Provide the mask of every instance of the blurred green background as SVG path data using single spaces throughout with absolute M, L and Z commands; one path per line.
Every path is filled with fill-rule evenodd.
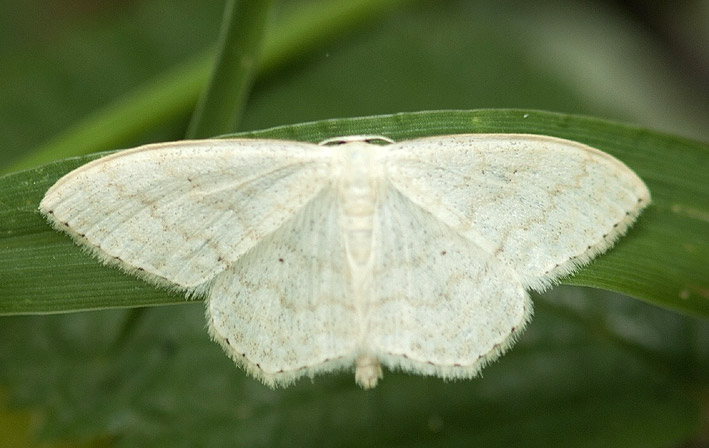
M 288 390 L 271 391 L 235 369 L 204 331 L 202 303 L 146 309 L 137 320 L 133 311 L 112 310 L 50 316 L 0 317 L 0 446 L 185 446 L 414 445 L 687 447 L 709 446 L 709 324 L 605 291 L 560 287 L 535 300 L 537 316 L 517 346 L 474 381 L 451 383 L 387 372 L 381 387 L 366 394 L 355 388 L 349 373 L 302 381 Z M 597 116 L 705 141 L 709 139 L 709 4 L 705 1 L 384 1 L 364 9 L 360 19 L 346 22 L 330 36 L 294 49 L 257 78 L 238 130 L 249 130 L 321 119 L 435 109 L 524 108 Z M 12 165 L 168 74 L 210 69 L 204 54 L 217 41 L 224 2 L 148 0 L 115 1 L 5 0 L 0 3 L 0 142 L 0 167 Z M 97 151 L 183 138 L 198 90 L 185 81 L 184 96 L 169 111 L 139 123 L 109 141 L 98 140 Z M 301 11 L 318 11 L 311 0 L 274 1 L 270 33 L 279 33 Z

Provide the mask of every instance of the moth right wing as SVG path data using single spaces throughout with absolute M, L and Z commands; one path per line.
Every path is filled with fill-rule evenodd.
M 323 188 L 330 176 L 330 149 L 306 143 L 273 140 L 225 139 L 188 141 L 150 145 L 116 153 L 89 163 L 67 174 L 49 189 L 40 205 L 40 209 L 54 227 L 65 232 L 103 262 L 113 264 L 158 284 L 193 291 L 206 283 L 291 217 Z

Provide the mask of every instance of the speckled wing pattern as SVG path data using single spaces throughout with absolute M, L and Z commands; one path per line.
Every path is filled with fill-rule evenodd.
M 371 137 L 343 138 L 339 147 L 275 140 L 205 140 L 149 145 L 100 158 L 66 175 L 48 190 L 39 208 L 54 227 L 65 232 L 104 263 L 117 266 L 159 286 L 183 290 L 189 295 L 206 295 L 209 331 L 236 363 L 269 386 L 286 385 L 301 377 L 352 367 L 359 385 L 373 388 L 381 376 L 380 363 L 393 369 L 445 378 L 469 378 L 511 346 L 531 317 L 532 307 L 526 289 L 542 290 L 612 246 L 651 201 L 647 187 L 628 167 L 607 154 L 579 143 L 543 136 L 507 134 L 469 134 L 426 138 L 385 145 L 369 144 Z
M 353 292 L 342 235 L 339 225 L 337 194 L 333 188 L 325 188 L 282 226 L 267 237 L 216 278 L 207 302 L 207 317 L 211 333 L 235 362 L 268 385 L 288 384 L 298 377 L 353 366 L 358 348 L 358 318 L 352 298 Z

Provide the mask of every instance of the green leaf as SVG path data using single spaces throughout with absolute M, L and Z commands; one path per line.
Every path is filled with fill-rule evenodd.
M 187 132 L 187 138 L 203 138 L 235 131 L 257 69 L 267 16 L 270 8 L 271 0 L 246 1 L 227 0 L 216 59 L 210 80 L 202 94 L 196 108 Z
M 706 145 L 650 131 L 590 118 L 523 110 L 483 110 L 479 111 L 439 111 L 332 120 L 280 127 L 262 131 L 237 134 L 244 137 L 277 138 L 310 141 L 319 141 L 329 137 L 354 134 L 378 134 L 401 140 L 427 135 L 478 132 L 501 133 L 532 133 L 556 136 L 585 143 L 616 156 L 637 172 L 649 187 L 653 196 L 653 204 L 641 217 L 633 229 L 613 249 L 574 276 L 564 279 L 564 283 L 597 287 L 624 293 L 668 308 L 709 317 L 709 302 L 706 269 L 709 250 L 709 196 L 704 183 L 709 167 L 709 150 Z M 37 206 L 46 189 L 65 173 L 96 157 L 91 156 L 65 160 L 0 178 L 0 218 L 3 226 L 0 230 L 0 283 L 5 285 L 0 302 L 0 314 L 51 312 L 119 307 L 130 307 L 181 302 L 180 297 L 150 287 L 115 270 L 103 267 L 72 244 L 69 238 L 51 230 L 38 213 Z
M 176 119 L 194 106 L 200 93 L 207 83 L 214 57 L 214 50 L 207 50 L 188 59 L 171 70 L 161 73 L 154 79 L 129 92 L 82 119 L 40 146 L 2 172 L 24 169 L 54 160 L 58 157 L 66 157 L 114 148 L 133 140 L 159 123 Z M 266 39 L 258 71 L 261 77 L 284 67 L 306 54 L 341 36 L 345 33 L 400 5 L 419 0 L 330 0 L 307 3 L 271 25 Z M 253 9 L 244 21 L 261 20 L 258 16 L 264 13 L 260 6 Z M 233 80 L 219 78 L 218 89 L 227 88 L 226 83 Z M 219 107 L 227 109 L 230 105 L 225 97 Z M 233 20 L 241 20 L 241 17 L 229 16 Z M 204 125 L 212 125 L 208 118 Z
M 558 296 L 534 297 L 537 315 L 514 349 L 483 371 L 483 377 L 469 381 L 449 382 L 386 371 L 383 381 L 372 391 L 364 392 L 355 387 L 352 372 L 319 376 L 311 382 L 306 379 L 286 389 L 271 390 L 243 374 L 206 335 L 202 304 L 147 309 L 120 346 L 114 342 L 122 334 L 127 312 L 119 310 L 51 316 L 6 316 L 0 329 L 0 384 L 10 385 L 15 406 L 42 407 L 42 438 L 80 440 L 109 434 L 117 447 L 180 446 L 424 446 L 545 447 L 549 446 L 647 448 L 677 446 L 699 430 L 699 397 L 686 390 L 686 384 L 697 384 L 708 371 L 707 360 L 693 357 L 709 349 L 709 325 L 700 326 L 682 316 L 626 298 L 578 294 L 566 288 Z

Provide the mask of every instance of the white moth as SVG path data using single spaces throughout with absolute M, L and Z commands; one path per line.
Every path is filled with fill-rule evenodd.
M 512 345 L 531 317 L 532 306 L 526 289 L 541 291 L 610 247 L 650 202 L 650 193 L 640 177 L 611 155 L 578 143 L 538 135 L 475 134 L 432 137 L 394 143 L 380 136 L 339 137 L 319 145 L 290 141 L 241 139 L 187 141 L 143 146 L 106 156 L 68 173 L 48 190 L 39 208 L 54 227 L 65 232 L 104 263 L 115 265 L 157 285 L 205 296 L 210 334 L 239 366 L 269 386 L 288 385 L 298 378 L 354 366 L 356 382 L 364 388 L 373 388 L 382 376 L 381 366 L 445 379 L 470 378 Z

